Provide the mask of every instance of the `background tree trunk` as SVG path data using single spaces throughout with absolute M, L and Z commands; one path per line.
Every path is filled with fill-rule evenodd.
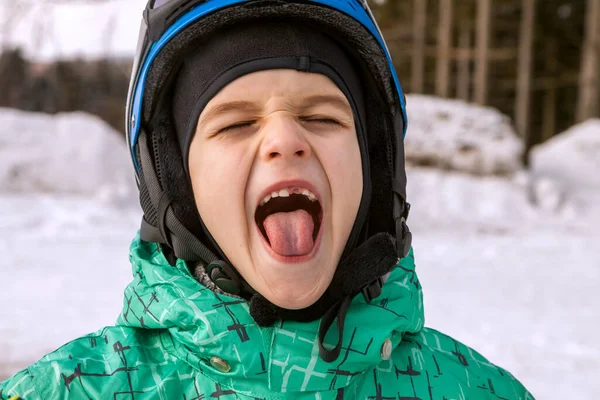
M 464 58 L 458 61 L 457 96 L 458 98 L 464 101 L 469 101 L 470 95 L 470 90 L 471 74 L 470 67 L 471 63 L 469 58 Z M 460 51 L 469 51 L 471 48 L 471 30 L 469 26 L 463 24 L 460 29 L 459 44 Z
M 557 95 L 558 89 L 555 84 L 555 87 L 549 88 L 546 92 L 544 96 L 542 131 L 542 141 L 549 139 L 553 136 L 556 130 L 556 121 L 557 117 L 556 113 L 557 109 Z M 550 76 L 555 76 L 558 69 L 558 44 L 555 36 L 548 39 L 546 46 L 546 64 L 548 68 Z
M 577 122 L 582 122 L 588 119 L 599 115 L 600 77 L 600 0 L 587 0 L 587 8 L 586 31 L 583 51 L 579 90 L 579 97 L 577 115 Z
M 436 87 L 436 95 L 445 98 L 449 96 L 450 60 L 450 56 L 452 43 L 453 23 L 453 0 L 440 0 L 439 9 L 438 45 L 437 53 Z
M 527 141 L 528 136 L 531 92 L 531 83 L 532 63 L 533 55 L 532 50 L 533 46 L 535 23 L 535 10 L 536 0 L 522 0 L 522 11 L 520 32 L 517 83 L 517 94 L 515 104 L 515 120 L 518 133 Z
M 491 27 L 491 9 L 492 7 L 491 0 L 478 0 L 477 7 L 477 38 L 476 42 L 477 54 L 475 77 L 475 102 L 484 105 L 487 103 L 489 58 L 489 51 Z
M 424 80 L 426 37 L 427 0 L 414 0 L 413 38 L 413 43 L 411 87 L 411 91 L 417 93 L 422 93 L 424 89 Z

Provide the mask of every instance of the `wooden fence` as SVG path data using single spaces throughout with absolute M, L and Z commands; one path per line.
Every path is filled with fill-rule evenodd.
M 434 80 L 434 84 L 429 86 L 435 95 L 442 97 L 453 97 L 483 105 L 494 105 L 495 99 L 490 99 L 490 89 L 492 85 L 496 93 L 507 91 L 511 92 L 512 111 L 505 106 L 500 108 L 513 117 L 516 129 L 530 147 L 554 135 L 565 126 L 557 125 L 558 106 L 572 108 L 572 124 L 600 116 L 600 0 L 585 0 L 585 30 L 580 53 L 581 60 L 579 70 L 557 74 L 560 58 L 556 37 L 536 38 L 536 26 L 539 21 L 538 13 L 543 4 L 543 0 L 514 0 L 514 5 L 519 8 L 520 21 L 516 22 L 514 46 L 494 46 L 495 21 L 493 11 L 496 0 L 415 0 L 413 7 L 410 59 L 411 77 L 408 89 L 412 92 L 426 93 L 427 76 Z M 455 24 L 457 15 L 468 1 L 475 7 L 475 24 Z M 503 63 L 515 69 L 511 77 L 490 78 L 490 70 L 496 63 Z M 567 87 L 577 92 L 575 101 L 566 104 L 558 99 L 559 90 Z M 427 33 L 431 23 L 437 24 L 437 36 L 435 44 L 427 41 Z M 541 42 L 545 45 L 544 60 L 535 60 L 535 46 Z M 435 70 L 428 75 L 427 65 L 431 58 L 435 61 Z M 536 76 L 534 69 L 535 64 L 543 65 L 544 73 Z M 432 22 L 432 10 L 438 14 Z

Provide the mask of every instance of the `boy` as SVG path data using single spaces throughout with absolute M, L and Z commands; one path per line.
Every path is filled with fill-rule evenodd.
M 124 307 L 116 325 L 69 343 L 0 385 L 0 399 L 18 395 L 26 399 L 82 398 L 285 399 L 527 399 L 533 398 L 514 377 L 462 344 L 424 326 L 422 292 L 415 270 L 409 229 L 402 139 L 406 126 L 404 98 L 383 41 L 365 3 L 355 0 L 284 1 L 242 0 L 182 1 L 151 1 L 144 14 L 144 26 L 130 90 L 128 132 L 144 215 L 141 230 L 130 249 L 135 280 L 125 291 Z

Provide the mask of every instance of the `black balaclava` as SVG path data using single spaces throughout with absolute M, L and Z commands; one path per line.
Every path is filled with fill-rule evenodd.
M 172 119 L 188 180 L 189 176 L 188 160 L 189 148 L 195 132 L 199 116 L 209 101 L 222 89 L 236 79 L 249 73 L 269 69 L 292 69 L 323 74 L 331 79 L 347 97 L 354 113 L 356 129 L 362 156 L 363 172 L 363 196 L 356 226 L 346 248 L 345 255 L 357 241 L 363 224 L 370 200 L 371 188 L 367 153 L 365 102 L 361 82 L 351 60 L 343 49 L 330 36 L 303 25 L 275 22 L 263 22 L 243 25 L 219 31 L 201 42 L 194 48 L 184 55 L 174 81 L 172 93 Z M 225 256 L 200 219 L 200 232 L 194 232 L 216 254 Z
M 200 114 L 210 100 L 222 89 L 237 78 L 252 72 L 273 69 L 294 69 L 300 71 L 321 73 L 331 78 L 347 97 L 354 111 L 357 129 L 365 130 L 365 108 L 363 91 L 359 77 L 345 51 L 330 37 L 307 26 L 287 23 L 266 22 L 245 25 L 219 31 L 204 41 L 184 56 L 174 83 L 172 103 L 172 113 L 174 125 L 185 167 L 188 171 L 188 152 Z

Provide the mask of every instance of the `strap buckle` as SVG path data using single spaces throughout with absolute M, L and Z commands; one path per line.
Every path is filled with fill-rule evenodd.
M 400 217 L 396 219 L 396 244 L 398 252 L 400 258 L 405 258 L 409 253 L 412 246 L 412 234 L 409 229 L 406 223 L 406 219 L 404 217 Z
M 385 282 L 383 277 L 379 277 L 374 281 L 362 288 L 361 292 L 366 302 L 369 303 L 374 299 L 380 296 L 382 292 L 383 285 Z
M 171 249 L 173 246 L 171 238 L 170 233 L 166 225 L 167 213 L 172 202 L 168 197 L 165 192 L 162 192 L 159 201 L 157 213 L 157 223 L 160 234 L 165 244 L 167 244 Z
M 403 258 L 407 256 L 412 246 L 412 234 L 406 222 L 410 213 L 411 206 L 402 196 L 396 195 L 396 199 L 395 216 L 397 249 L 400 258 Z

